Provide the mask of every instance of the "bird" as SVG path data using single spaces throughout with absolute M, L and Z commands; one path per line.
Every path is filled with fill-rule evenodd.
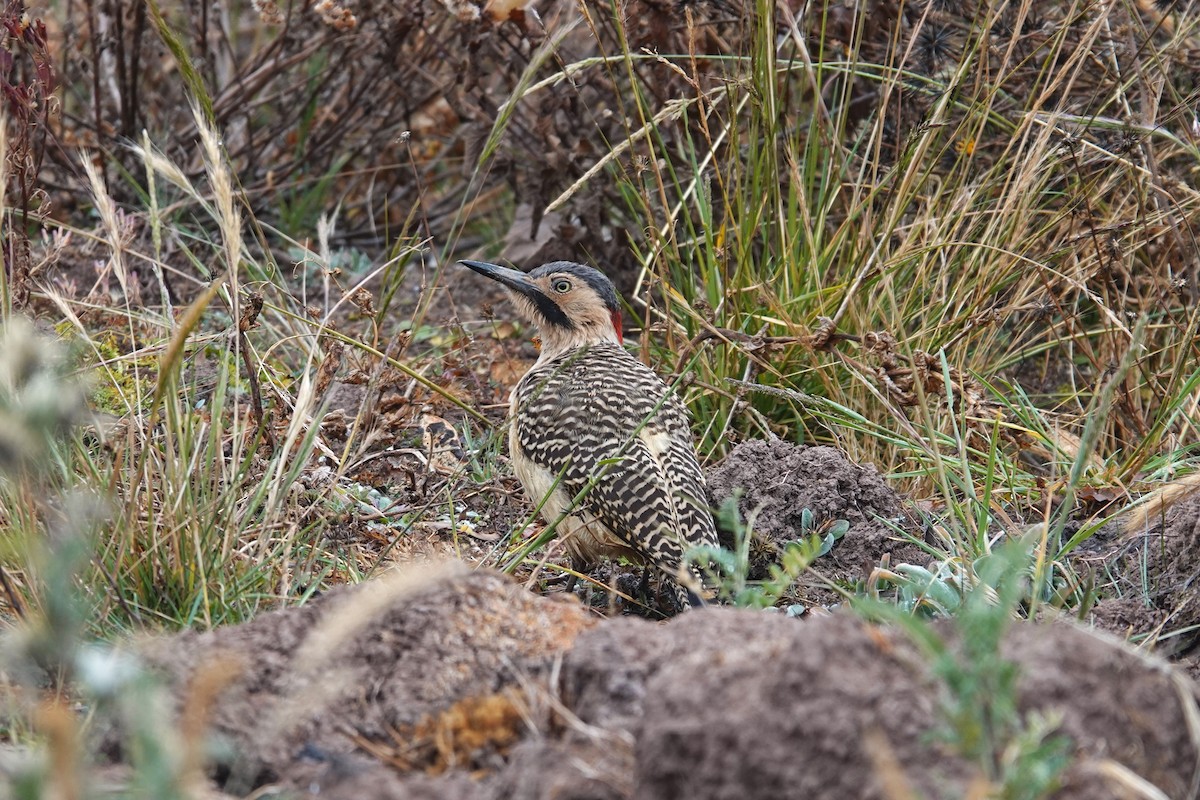
M 536 327 L 541 347 L 537 361 L 512 389 L 510 397 L 509 455 L 517 477 L 548 523 L 564 516 L 557 529 L 575 565 L 584 570 L 598 559 L 620 557 L 651 566 L 667 577 L 679 611 L 705 605 L 700 560 L 687 558 L 693 548 L 718 548 L 717 535 L 687 411 L 678 393 L 623 346 L 620 299 L 611 280 L 597 268 L 567 261 L 554 261 L 525 272 L 482 261 L 465 260 L 458 262 L 506 287 L 520 315 Z

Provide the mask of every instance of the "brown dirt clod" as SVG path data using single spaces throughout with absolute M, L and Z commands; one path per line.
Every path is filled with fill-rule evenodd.
M 752 547 L 751 578 L 765 577 L 770 564 L 776 561 L 779 546 L 802 537 L 801 515 L 804 508 L 812 512 L 816 527 L 841 519 L 850 523 L 849 533 L 813 565 L 832 580 L 851 583 L 866 577 L 884 554 L 890 552 L 892 563 L 923 563 L 927 560 L 918 545 L 903 541 L 889 522 L 911 532 L 915 527 L 903 514 L 901 499 L 873 466 L 860 466 L 849 461 L 839 450 L 829 446 L 801 447 L 781 440 L 752 440 L 741 443 L 708 475 L 709 489 L 716 508 L 740 489 L 739 511 L 743 520 L 752 519 L 756 545 Z M 806 592 L 806 599 L 827 603 L 837 597 L 814 587 Z M 734 545 L 728 533 L 723 533 L 725 547 Z
M 594 619 L 577 604 L 539 599 L 500 575 L 470 571 L 461 563 L 417 567 L 396 576 L 332 591 L 302 607 L 265 614 L 243 625 L 199 634 L 189 632 L 148 646 L 149 659 L 174 682 L 184 682 L 216 653 L 238 658 L 248 666 L 213 706 L 212 719 L 217 732 L 236 741 L 242 758 L 233 771 L 252 783 L 294 773 L 297 763 L 317 761 L 330 774 L 347 771 L 341 765 L 355 760 L 357 743 L 391 744 L 395 731 L 427 728 L 426 733 L 444 735 L 433 761 L 421 760 L 413 766 L 425 767 L 475 747 L 463 735 L 497 719 L 486 699 L 547 668 Z M 496 743 L 510 740 L 494 730 L 483 738 Z
M 727 608 L 704 609 L 658 624 L 635 618 L 595 619 L 577 605 L 534 595 L 498 576 L 451 565 L 327 595 L 310 603 L 207 634 L 181 633 L 152 652 L 182 695 L 192 674 L 220 653 L 232 653 L 251 665 L 212 706 L 216 728 L 258 761 L 241 790 L 274 784 L 328 798 L 554 798 L 558 800 L 769 797 L 890 799 L 901 782 L 921 796 L 963 796 L 985 782 L 980 767 L 941 736 L 946 689 L 907 637 L 841 612 L 801 621 L 767 613 Z M 999 653 L 1018 664 L 1017 700 L 1022 711 L 1049 715 L 1072 744 L 1073 761 L 1054 797 L 1061 800 L 1127 797 L 1114 774 L 1136 774 L 1170 797 L 1185 797 L 1200 763 L 1187 721 L 1197 689 L 1164 663 L 1060 620 L 1044 624 L 1013 623 Z

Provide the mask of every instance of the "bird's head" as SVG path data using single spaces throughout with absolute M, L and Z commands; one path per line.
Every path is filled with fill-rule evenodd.
M 521 315 L 535 325 L 541 338 L 543 358 L 548 358 L 582 345 L 605 341 L 622 342 L 620 303 L 613 282 L 597 269 L 572 262 L 558 261 L 539 266 L 527 273 L 485 262 L 464 260 L 460 262 L 475 271 L 500 283 L 508 289 Z

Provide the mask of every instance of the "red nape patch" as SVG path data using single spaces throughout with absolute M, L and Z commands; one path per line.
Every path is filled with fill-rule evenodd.
M 623 344 L 622 317 L 620 311 L 610 311 L 610 317 L 619 343 Z

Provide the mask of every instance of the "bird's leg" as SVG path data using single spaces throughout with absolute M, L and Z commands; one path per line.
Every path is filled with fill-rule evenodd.
M 648 563 L 643 566 L 642 574 L 638 589 L 638 600 L 648 604 L 653 599 L 650 594 L 650 579 L 651 567 Z
M 564 590 L 568 594 L 573 594 L 579 580 L 579 575 L 586 572 L 589 568 L 591 564 L 586 563 L 583 559 L 577 556 L 573 556 L 570 561 L 571 565 L 572 573 L 568 575 Z

